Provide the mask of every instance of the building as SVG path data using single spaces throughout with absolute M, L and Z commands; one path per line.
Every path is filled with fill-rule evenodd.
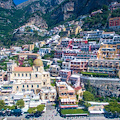
M 95 59 L 89 59 L 88 64 L 88 72 L 102 73 L 106 73 L 110 75 L 117 76 L 117 74 L 120 68 L 120 60 L 109 60 Z
M 28 47 L 29 51 L 30 51 L 34 50 L 34 46 L 36 45 L 32 44 L 29 44 Z
M 74 74 L 72 74 L 69 79 L 69 83 L 75 88 L 82 86 L 80 84 L 80 75 Z
M 56 100 L 56 89 L 55 88 L 50 86 L 51 87 L 45 87 L 41 89 L 40 94 L 40 99 L 43 100 L 49 101 L 52 102 Z
M 91 16 L 93 16 L 99 13 L 104 13 L 100 10 L 98 10 L 93 12 L 92 11 Z
M 119 57 L 118 57 L 120 53 L 120 43 L 111 43 L 107 44 L 102 44 L 99 49 L 97 57 L 99 59 L 119 59 Z
M 65 82 L 56 82 L 56 87 L 59 100 L 59 107 L 62 108 L 77 108 L 78 106 L 75 93 L 75 90 Z
M 17 53 L 19 60 L 27 60 L 31 58 L 34 60 L 38 58 L 36 57 L 39 57 L 39 54 L 33 53 L 19 53 L 18 55 Z
M 99 41 L 101 37 L 103 31 L 97 30 L 93 31 L 88 31 L 86 36 L 83 37 L 83 39 L 87 40 L 90 41 L 88 40 L 93 41 Z
M 116 30 L 120 29 L 120 17 L 113 17 L 115 18 L 110 18 L 109 21 L 109 28 L 115 30 Z
M 50 86 L 50 77 L 49 72 L 45 72 L 44 70 L 43 63 L 41 60 L 42 59 L 37 58 L 39 59 L 35 59 L 33 65 L 34 63 L 33 67 L 19 67 L 16 65 L 14 64 L 16 63 L 11 64 L 12 72 L 13 73 L 9 72 L 8 74 L 10 74 L 9 79 L 11 81 L 13 81 L 13 85 L 12 83 L 13 89 L 13 93 L 16 93 L 17 91 L 22 92 L 28 91 L 32 91 L 36 94 L 39 93 L 41 88 L 44 87 Z M 10 67 L 9 65 L 8 67 Z
M 61 77 L 61 81 L 65 82 L 69 82 L 68 81 L 71 75 L 71 70 L 60 70 L 59 73 L 59 77 Z
M 59 74 L 60 66 L 56 65 L 51 65 L 50 68 L 50 75 L 54 77 L 57 77 Z
M 3 82 L 5 79 L 6 72 L 4 71 L 0 71 L 0 82 Z
M 70 62 L 68 61 L 64 61 L 66 62 L 62 62 L 62 69 L 69 70 L 70 70 Z
M 111 4 L 109 6 L 110 10 L 112 11 L 120 8 L 120 3 L 116 2 L 111 2 Z
M 41 56 L 45 56 L 43 55 L 49 54 L 51 49 L 49 48 L 40 48 L 38 54 Z
M 70 70 L 74 73 L 80 73 L 82 71 L 87 71 L 88 64 L 88 60 L 86 59 L 78 59 L 70 61 Z

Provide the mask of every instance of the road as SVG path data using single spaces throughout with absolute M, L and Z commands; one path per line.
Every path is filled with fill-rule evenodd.
M 42 114 L 42 116 L 38 118 L 32 118 L 28 120 L 112 120 L 110 119 L 108 119 L 103 116 L 91 117 L 70 117 L 64 118 L 60 117 L 59 113 L 57 112 L 54 106 L 53 107 L 51 103 L 48 103 L 46 107 L 46 112 Z M 4 120 L 27 120 L 29 119 L 25 119 L 25 115 L 22 116 L 18 117 L 13 116 L 7 117 L 5 118 L 8 118 Z M 115 119 L 111 119 L 113 120 L 120 120 L 120 118 L 115 118 Z M 3 117 L 0 117 L 0 120 L 3 120 Z

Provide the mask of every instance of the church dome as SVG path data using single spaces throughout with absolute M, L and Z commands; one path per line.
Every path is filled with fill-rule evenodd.
M 37 67 L 43 66 L 43 63 L 41 59 L 35 59 L 33 63 L 34 65 L 35 66 L 39 66 Z

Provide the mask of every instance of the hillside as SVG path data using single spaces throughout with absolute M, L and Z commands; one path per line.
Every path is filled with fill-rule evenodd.
M 17 6 L 15 6 L 12 0 L 0 0 L 0 42 L 1 44 L 0 45 L 10 46 L 11 44 L 15 44 L 17 40 L 18 41 L 23 40 L 23 42 L 29 40 L 26 38 L 30 38 L 28 36 L 24 38 L 22 37 L 19 38 L 18 36 L 16 37 L 12 34 L 14 30 L 15 29 L 27 23 L 32 23 L 36 25 L 37 27 L 44 26 L 45 26 L 45 29 L 48 25 L 49 29 L 57 24 L 61 24 L 59 23 L 69 20 L 74 19 L 81 15 L 88 14 L 95 10 L 101 9 L 103 5 L 108 5 L 114 0 L 29 0 Z M 38 38 L 34 37 L 33 41 L 37 40 L 35 39 L 39 40 Z M 104 13 L 108 16 L 109 13 L 105 12 Z M 95 23 L 96 21 L 92 22 Z M 120 0 L 118 0 L 119 3 Z M 38 12 L 39 14 L 36 13 Z M 101 16 L 96 16 L 99 17 Z M 106 23 L 101 23 L 104 24 Z

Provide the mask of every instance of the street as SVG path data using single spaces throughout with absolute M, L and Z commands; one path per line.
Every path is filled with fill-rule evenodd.
M 46 112 L 42 114 L 43 115 L 38 118 L 31 118 L 28 120 L 112 120 L 107 118 L 106 118 L 103 116 L 88 117 L 70 117 L 64 118 L 60 117 L 59 113 L 57 112 L 54 106 L 53 107 L 51 103 L 47 103 L 46 110 Z M 3 120 L 3 118 L 7 118 L 4 120 L 27 120 L 25 117 L 25 115 L 18 117 L 13 116 L 1 117 L 0 116 L 0 120 Z M 120 120 L 120 118 L 114 118 L 116 119 L 111 119 L 114 120 Z

